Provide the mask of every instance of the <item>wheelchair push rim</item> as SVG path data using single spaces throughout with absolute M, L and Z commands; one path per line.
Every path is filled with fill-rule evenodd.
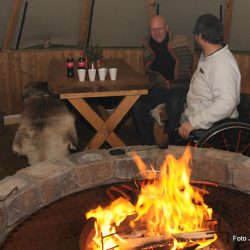
M 245 123 L 241 122 L 229 122 L 227 123 L 221 124 L 213 128 L 204 134 L 199 140 L 196 145 L 197 147 L 206 148 L 212 148 L 229 151 L 233 152 L 237 152 L 250 157 L 250 124 Z

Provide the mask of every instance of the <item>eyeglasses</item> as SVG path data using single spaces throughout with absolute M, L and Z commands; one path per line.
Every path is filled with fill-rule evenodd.
M 151 28 L 150 31 L 153 32 L 161 32 L 165 30 L 165 26 L 157 28 Z

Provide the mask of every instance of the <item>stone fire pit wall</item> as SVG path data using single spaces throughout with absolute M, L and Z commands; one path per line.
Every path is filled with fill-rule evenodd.
M 49 204 L 63 197 L 76 192 L 104 184 L 115 183 L 127 180 L 131 180 L 131 177 L 139 171 L 131 158 L 132 152 L 136 152 L 147 164 L 152 164 L 156 169 L 160 166 L 164 159 L 166 154 L 173 154 L 178 159 L 186 148 L 173 146 L 166 150 L 159 149 L 158 147 L 141 146 L 124 148 L 126 155 L 110 155 L 108 150 L 101 150 L 89 151 L 73 154 L 66 158 L 58 160 L 44 162 L 40 164 L 25 168 L 19 171 L 14 175 L 6 178 L 0 182 L 0 246 L 13 228 L 14 228 L 23 220 L 36 211 Z M 191 148 L 192 154 L 192 179 L 197 180 L 208 180 L 234 189 L 238 189 L 244 192 L 250 193 L 250 158 L 245 157 L 240 154 L 210 149 L 197 149 Z

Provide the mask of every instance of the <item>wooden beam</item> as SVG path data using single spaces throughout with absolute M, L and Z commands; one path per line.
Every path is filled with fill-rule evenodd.
M 224 40 L 227 44 L 229 41 L 231 29 L 231 24 L 233 8 L 234 0 L 226 0 L 225 5 L 224 22 Z
M 4 121 L 4 125 L 9 125 L 16 124 L 20 123 L 21 118 L 21 114 L 18 114 L 14 115 L 8 115 L 3 117 Z
M 148 6 L 149 20 L 151 20 L 151 19 L 155 14 L 156 16 L 156 0 L 148 0 Z
M 87 40 L 89 31 L 89 25 L 90 19 L 91 7 L 93 3 L 93 0 L 82 0 L 82 5 L 80 23 L 79 44 L 79 48 L 83 49 L 84 48 L 85 48 L 87 44 Z
M 22 5 L 22 1 L 20 0 L 14 0 L 13 3 L 11 13 L 8 22 L 7 28 L 4 39 L 2 50 L 5 51 L 9 49 L 10 49 L 14 34 L 20 12 Z

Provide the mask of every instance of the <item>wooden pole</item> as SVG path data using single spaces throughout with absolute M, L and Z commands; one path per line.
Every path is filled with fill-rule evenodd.
M 87 43 L 88 36 L 89 30 L 89 25 L 91 10 L 91 8 L 93 0 L 82 0 L 82 5 L 80 22 L 79 39 L 79 48 L 83 49 L 84 48 L 86 47 Z
M 233 8 L 234 0 L 226 0 L 225 6 L 224 21 L 224 39 L 225 43 L 228 43 L 229 41 L 231 29 L 231 24 Z
M 148 8 L 149 16 L 149 20 L 151 20 L 151 19 L 155 14 L 156 16 L 156 0 L 148 0 Z
M 22 1 L 20 0 L 14 0 L 13 3 L 11 13 L 8 22 L 7 28 L 4 39 L 2 50 L 5 51 L 9 49 L 10 49 L 14 34 L 15 29 L 18 21 L 18 19 L 22 5 Z

